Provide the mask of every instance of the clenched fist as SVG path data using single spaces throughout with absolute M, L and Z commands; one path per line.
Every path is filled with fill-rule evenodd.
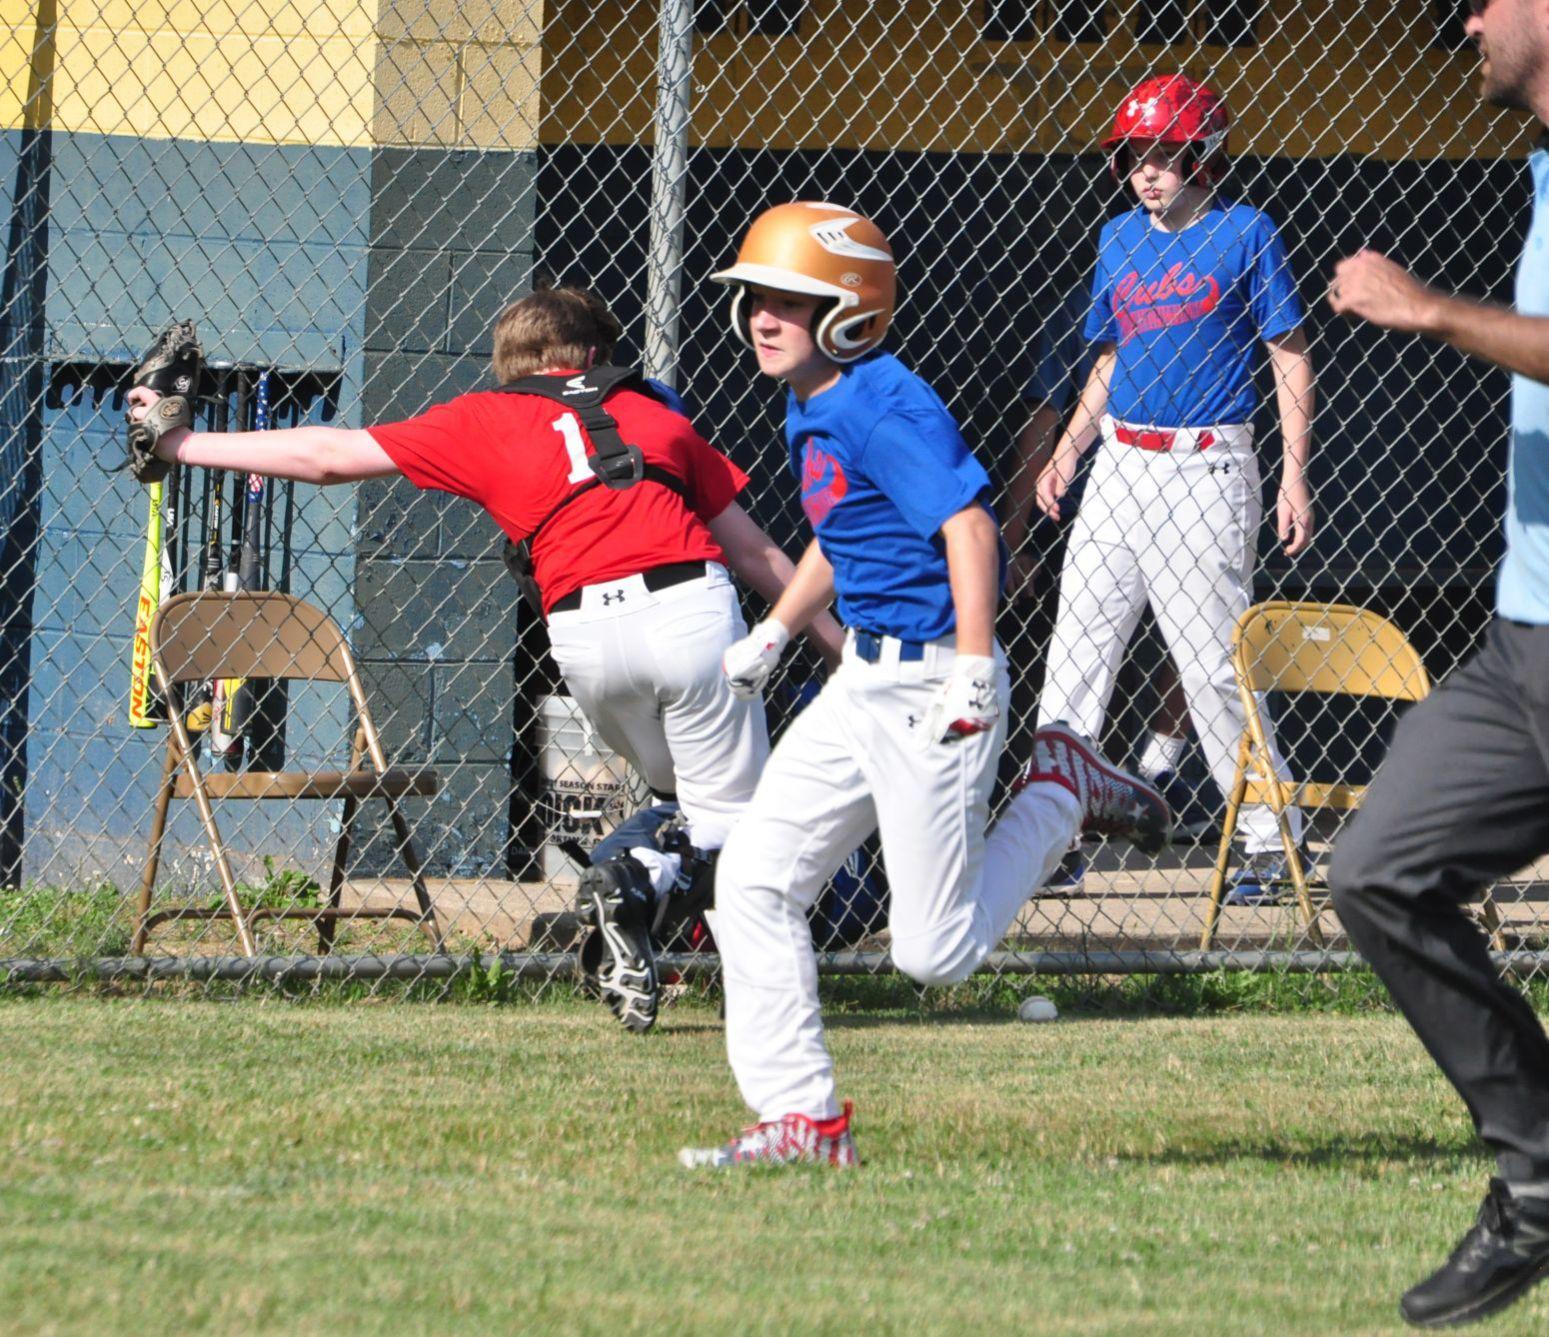
M 776 619 L 768 618 L 757 624 L 748 635 L 729 645 L 723 654 L 723 670 L 733 695 L 741 699 L 750 699 L 758 693 L 771 675 L 790 639 L 790 631 Z
M 998 697 L 996 661 L 990 657 L 959 654 L 955 659 L 951 674 L 936 691 L 919 727 L 918 739 L 926 747 L 939 743 L 957 743 L 970 736 L 992 730 L 1002 713 Z

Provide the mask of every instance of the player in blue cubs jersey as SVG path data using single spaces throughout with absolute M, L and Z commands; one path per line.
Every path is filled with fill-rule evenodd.
M 1262 212 L 1217 198 L 1213 188 L 1225 161 L 1227 112 L 1213 92 L 1181 75 L 1147 80 L 1126 97 L 1107 142 L 1115 177 L 1127 178 L 1139 207 L 1103 226 L 1085 332 L 1098 351 L 1080 402 L 1038 484 L 1039 504 L 1054 516 L 1082 453 L 1101 437 L 1066 555 L 1040 719 L 1063 720 L 1092 737 L 1100 733 L 1122 653 L 1148 600 L 1180 673 L 1189 711 L 1217 786 L 1231 793 L 1245 718 L 1230 662 L 1232 630 L 1248 606 L 1262 507 L 1258 459 L 1253 443 L 1254 377 L 1263 346 L 1275 374 L 1283 454 L 1275 523 L 1286 554 L 1295 557 L 1311 542 L 1314 515 L 1307 480 L 1314 386 L 1296 291 L 1279 231 Z M 1285 834 L 1267 805 L 1244 807 L 1240 824 L 1248 860 L 1233 879 L 1232 901 L 1249 905 L 1276 898 L 1301 837 L 1301 814 L 1292 811 Z
M 1006 602 L 1017 604 L 1017 634 L 1012 643 L 1012 716 L 1007 741 L 1013 750 L 1034 727 L 1042 675 L 1057 608 L 1057 584 L 1070 524 L 1077 514 L 1092 456 L 1083 456 L 1072 484 L 1062 496 L 1058 524 L 1037 509 L 1035 483 L 1054 454 L 1060 432 L 1092 370 L 1096 347 L 1083 333 L 1093 304 L 1089 275 L 1069 287 L 1062 300 L 1040 320 L 1030 373 L 1021 395 L 1028 414 L 1008 465 L 1002 530 L 1010 556 Z M 1206 839 L 1215 823 L 1220 802 L 1211 783 L 1189 763 L 1189 707 L 1170 655 L 1148 654 L 1147 667 L 1157 702 L 1137 765 L 1138 774 L 1159 789 L 1172 812 L 1174 838 Z M 1061 895 L 1083 891 L 1086 862 L 1078 848 L 1071 851 L 1049 886 Z
M 813 1161 L 842 1166 L 856 1163 L 848 1109 L 838 1104 L 818 1007 L 816 963 L 804 913 L 847 854 L 878 831 L 891 891 L 889 925 L 893 963 L 922 984 L 961 981 L 990 953 L 1082 826 L 1159 844 L 1166 837 L 1167 810 L 1157 793 L 1101 762 L 1088 744 L 1063 726 L 1039 732 L 1016 795 L 988 839 L 984 831 L 1010 684 L 992 626 L 1005 566 L 987 478 L 937 394 L 879 345 L 891 319 L 896 289 L 892 253 L 880 229 L 848 209 L 824 202 L 776 206 L 754 221 L 734 266 L 714 276 L 733 286 L 732 323 L 765 372 L 788 386 L 786 447 L 814 537 L 771 615 L 726 651 L 723 662 L 733 692 L 753 694 L 772 672 L 789 637 L 835 598 L 848 631 L 840 668 L 781 738 L 761 777 L 752 803 L 727 840 L 717 872 L 712 927 L 722 957 L 729 1063 L 758 1122 L 723 1146 L 682 1151 L 689 1167 Z
M 1119 421 L 1174 427 L 1249 422 L 1259 402 L 1254 382 L 1259 342 L 1277 340 L 1296 331 L 1305 319 L 1282 239 L 1270 218 L 1245 204 L 1214 201 L 1195 222 L 1177 232 L 1160 229 L 1143 206 L 1111 220 L 1102 227 L 1084 335 L 1091 344 L 1111 344 L 1123 352 L 1114 361 L 1108 384 L 1108 412 Z

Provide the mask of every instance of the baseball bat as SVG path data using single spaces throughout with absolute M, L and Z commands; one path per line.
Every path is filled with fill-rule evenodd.
M 162 518 L 164 483 L 159 481 L 148 486 L 148 512 L 146 538 L 132 647 L 129 713 L 129 724 L 136 728 L 151 728 L 165 719 L 164 705 L 153 688 L 150 646 L 151 623 L 160 604 L 163 583 Z

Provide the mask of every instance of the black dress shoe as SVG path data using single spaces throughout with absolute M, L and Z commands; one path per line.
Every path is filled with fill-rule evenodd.
M 1549 1273 L 1549 1199 L 1512 1197 L 1503 1181 L 1493 1178 L 1476 1220 L 1440 1269 L 1405 1293 L 1400 1302 L 1401 1315 L 1410 1324 L 1421 1327 L 1445 1327 L 1476 1321 L 1507 1307 Z

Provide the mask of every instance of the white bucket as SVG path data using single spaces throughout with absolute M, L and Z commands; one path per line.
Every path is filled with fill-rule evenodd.
M 582 869 L 559 846 L 560 841 L 573 841 L 588 852 L 638 805 L 632 771 L 625 760 L 607 748 L 572 697 L 552 694 L 540 700 L 537 727 L 537 742 L 543 779 L 539 802 L 545 827 L 543 873 L 547 879 L 574 882 Z

